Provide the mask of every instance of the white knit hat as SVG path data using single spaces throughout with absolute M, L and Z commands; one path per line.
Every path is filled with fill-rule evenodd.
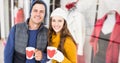
M 57 8 L 52 12 L 50 17 L 57 16 L 59 16 L 65 19 L 66 21 L 67 19 L 67 12 L 61 8 Z

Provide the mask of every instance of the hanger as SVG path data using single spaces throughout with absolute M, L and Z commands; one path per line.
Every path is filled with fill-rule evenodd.
M 111 10 L 106 14 L 111 15 L 112 15 L 116 13 L 116 11 L 115 10 Z

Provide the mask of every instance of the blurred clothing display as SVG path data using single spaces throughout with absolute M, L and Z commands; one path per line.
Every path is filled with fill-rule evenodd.
M 91 37 L 90 45 L 91 44 L 93 48 L 93 56 L 92 54 L 93 62 L 91 63 L 118 63 L 118 59 L 119 53 L 118 54 L 119 50 L 120 38 L 120 23 L 119 25 L 120 21 L 120 14 L 117 14 L 119 13 L 115 11 L 114 10 L 115 14 L 113 17 L 113 21 L 115 16 L 115 21 L 116 21 L 113 27 L 111 28 L 113 28 L 110 33 L 105 34 L 102 32 L 102 28 L 107 25 L 103 25 L 107 23 L 104 22 L 108 20 L 106 19 L 110 20 L 107 18 L 109 18 L 109 14 L 108 13 L 104 15 L 101 19 L 98 19 L 95 25 L 92 36 Z
M 15 16 L 15 21 L 14 22 L 15 24 L 24 22 L 24 13 L 23 8 L 22 8 L 18 9 L 18 10 Z

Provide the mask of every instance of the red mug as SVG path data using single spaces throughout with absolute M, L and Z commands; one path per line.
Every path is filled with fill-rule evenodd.
M 52 59 L 54 55 L 56 52 L 57 48 L 56 47 L 48 46 L 47 49 L 47 55 L 48 59 Z
M 33 59 L 34 58 L 35 48 L 33 47 L 26 47 L 26 58 L 29 59 Z

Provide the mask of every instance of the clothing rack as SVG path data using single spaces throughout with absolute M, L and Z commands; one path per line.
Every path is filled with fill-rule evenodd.
M 95 23 L 96 23 L 98 15 L 99 4 L 99 0 L 97 0 L 96 6 L 96 10 L 95 19 Z

